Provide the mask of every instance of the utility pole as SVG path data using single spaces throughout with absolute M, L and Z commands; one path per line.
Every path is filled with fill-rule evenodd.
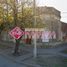
M 37 50 L 36 39 L 36 2 L 37 1 L 33 0 L 33 8 L 34 20 L 34 32 L 35 30 L 34 37 L 34 51 L 33 49 L 34 58 L 38 57 L 37 56 Z

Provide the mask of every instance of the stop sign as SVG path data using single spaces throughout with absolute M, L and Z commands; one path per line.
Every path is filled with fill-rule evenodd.
M 24 31 L 19 28 L 20 27 L 16 27 L 9 32 L 9 34 L 15 39 L 19 39 L 23 34 L 24 36 Z

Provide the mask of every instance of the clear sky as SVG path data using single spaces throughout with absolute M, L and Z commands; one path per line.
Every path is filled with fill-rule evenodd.
M 60 11 L 61 11 L 61 18 L 62 16 L 61 21 L 62 21 L 66 23 L 67 23 L 67 0 L 36 0 L 37 5 L 42 6 L 49 6 L 54 7 Z

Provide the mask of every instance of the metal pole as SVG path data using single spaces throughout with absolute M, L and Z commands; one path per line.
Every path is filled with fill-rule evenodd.
M 38 57 L 37 56 L 37 51 L 36 40 L 36 2 L 37 1 L 33 0 L 33 4 L 34 8 L 33 7 L 34 19 L 34 32 L 35 30 L 34 37 L 34 51 L 33 49 L 34 58 Z

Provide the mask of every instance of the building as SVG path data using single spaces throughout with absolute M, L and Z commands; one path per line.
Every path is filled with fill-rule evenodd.
M 52 32 L 55 31 L 56 33 L 56 39 L 57 41 L 62 40 L 61 27 L 61 23 L 60 18 L 61 20 L 61 15 L 60 11 L 59 11 L 53 7 L 49 7 L 45 6 L 46 7 L 37 7 L 36 12 L 37 16 L 39 16 L 41 20 L 42 23 L 46 25 L 45 26 L 44 28 L 50 29 L 48 30 Z
M 67 23 L 62 22 L 61 25 L 62 35 L 63 41 L 67 41 Z

